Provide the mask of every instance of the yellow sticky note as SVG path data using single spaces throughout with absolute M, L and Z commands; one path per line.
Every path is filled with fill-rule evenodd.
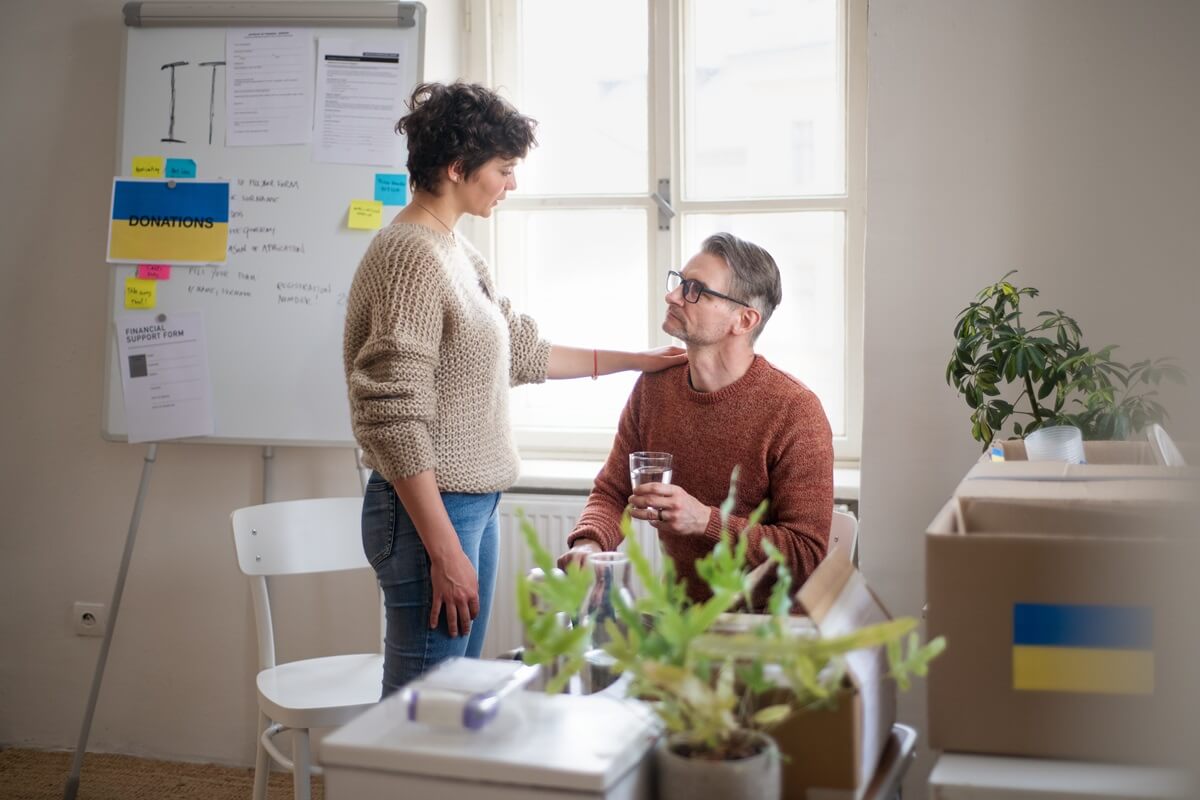
M 164 171 L 164 158 L 160 156 L 135 156 L 132 160 L 132 177 L 145 178 L 159 178 L 163 177 Z
M 365 200 L 353 200 L 350 205 L 348 216 L 348 227 L 352 229 L 374 230 L 380 228 L 382 224 L 383 201 Z
M 156 297 L 157 281 L 130 277 L 125 280 L 125 309 L 153 309 L 156 304 Z

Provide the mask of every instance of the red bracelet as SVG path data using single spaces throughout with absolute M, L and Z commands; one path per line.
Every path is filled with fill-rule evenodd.
M 593 370 L 591 376 L 592 380 L 597 380 L 598 376 L 598 353 L 596 349 L 593 349 Z

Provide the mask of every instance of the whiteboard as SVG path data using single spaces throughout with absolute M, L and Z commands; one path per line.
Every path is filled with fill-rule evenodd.
M 204 315 L 213 397 L 214 435 L 185 441 L 240 444 L 354 446 L 341 352 L 346 297 L 356 266 L 375 232 L 346 228 L 350 200 L 374 198 L 376 173 L 403 173 L 403 151 L 396 167 L 345 165 L 313 162 L 311 145 L 225 147 L 225 75 L 219 66 L 215 74 L 199 63 L 225 60 L 227 26 L 127 27 L 121 96 L 116 175 L 129 176 L 134 156 L 194 159 L 197 179 L 230 179 L 229 258 L 224 266 L 172 266 L 170 278 L 158 283 L 155 309 L 128 313 L 124 306 L 125 279 L 136 274 L 136 265 L 107 265 L 100 253 L 95 267 L 110 270 L 107 335 L 109 339 L 101 430 L 105 439 L 124 441 L 127 433 L 115 334 L 115 315 L 142 313 L 147 319 L 196 310 Z M 315 27 L 257 20 L 253 27 L 298 28 L 312 34 L 315 57 L 318 36 L 393 44 L 410 74 L 420 81 L 423 58 L 424 8 L 420 3 L 369 4 L 413 7 L 416 23 L 410 27 L 354 27 L 345 20 Z M 164 142 L 170 122 L 170 73 L 161 65 L 182 61 L 191 63 L 175 69 L 174 137 L 184 142 Z M 399 209 L 384 206 L 384 223 Z M 210 99 L 213 134 L 209 144 Z

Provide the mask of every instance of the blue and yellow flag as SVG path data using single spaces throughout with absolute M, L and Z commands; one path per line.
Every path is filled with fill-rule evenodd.
M 118 263 L 219 264 L 226 262 L 229 212 L 229 183 L 219 181 L 201 181 L 133 180 L 115 179 L 113 189 L 107 261 Z
M 1015 690 L 1119 694 L 1152 694 L 1154 687 L 1153 628 L 1151 609 L 1145 607 L 1055 604 L 1015 604 L 1013 616 L 1013 686 Z

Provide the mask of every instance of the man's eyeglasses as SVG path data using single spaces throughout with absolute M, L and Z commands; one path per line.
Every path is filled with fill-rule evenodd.
M 667 292 L 672 292 L 677 288 L 682 287 L 683 298 L 688 302 L 694 304 L 698 302 L 702 294 L 708 294 L 750 308 L 750 304 L 711 289 L 698 280 L 684 278 L 678 271 L 669 271 L 666 284 Z

